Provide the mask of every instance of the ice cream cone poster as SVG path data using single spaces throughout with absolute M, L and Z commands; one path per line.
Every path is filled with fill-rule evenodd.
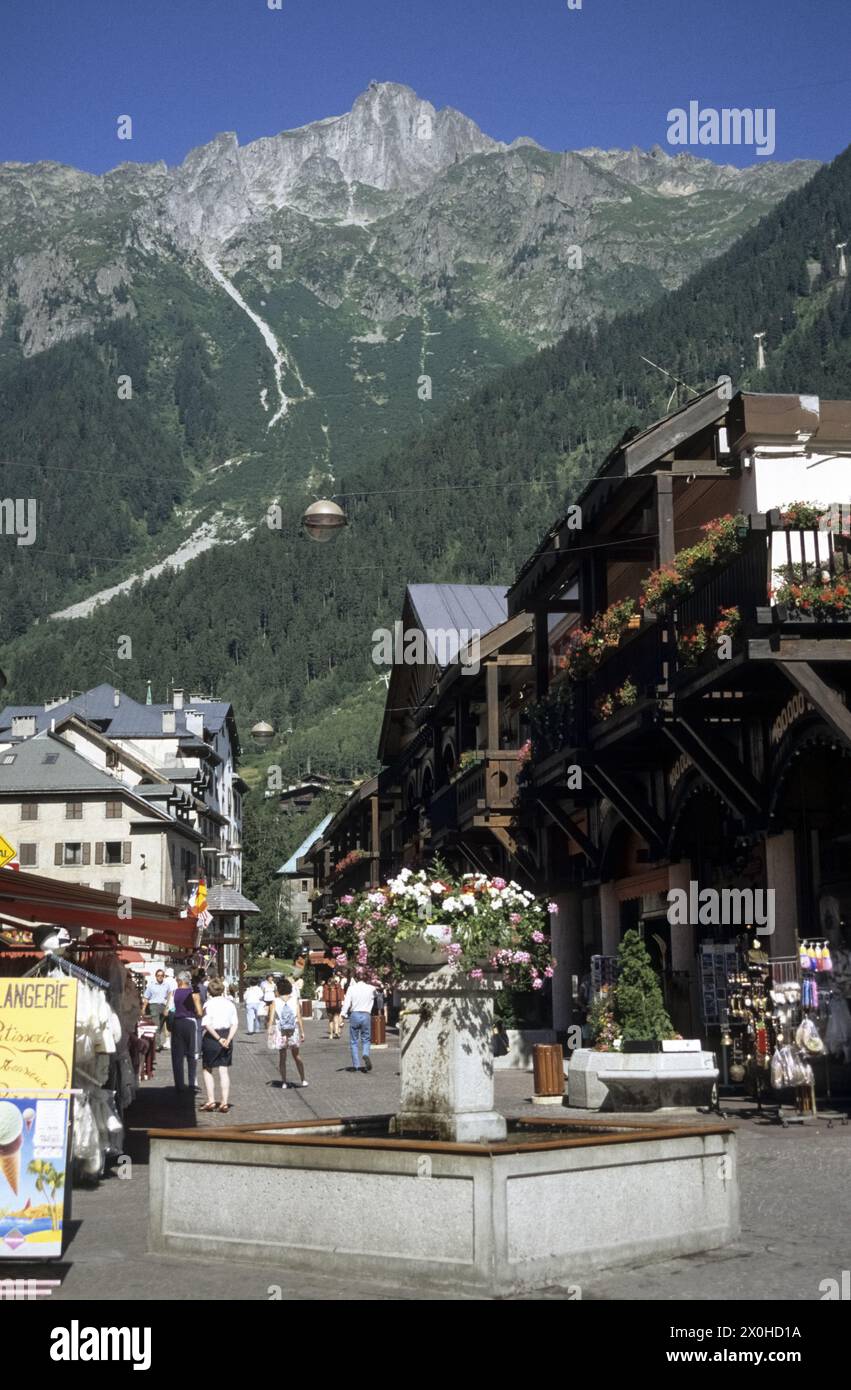
M 43 1092 L 57 1093 L 71 1089 L 75 1034 L 77 982 L 69 978 L 0 978 L 0 1095 L 27 1095 L 36 1097 Z
M 59 1258 L 62 1252 L 65 1188 L 68 1145 L 68 1098 L 6 1097 L 0 1099 L 0 1261 L 12 1258 L 38 1259 Z

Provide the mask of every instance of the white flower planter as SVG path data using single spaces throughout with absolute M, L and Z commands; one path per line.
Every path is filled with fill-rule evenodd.
M 717 1081 L 718 1073 L 713 1053 L 707 1052 L 669 1052 L 647 1053 L 602 1052 L 578 1048 L 572 1053 L 568 1067 L 568 1104 L 572 1107 L 596 1110 L 620 1111 L 633 1110 L 646 1111 L 704 1106 L 710 1102 L 713 1084 Z

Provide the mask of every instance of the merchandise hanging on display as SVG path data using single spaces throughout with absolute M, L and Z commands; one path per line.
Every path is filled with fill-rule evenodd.
M 77 1179 L 90 1183 L 100 1181 L 109 1160 L 123 1152 L 123 1112 L 136 1095 L 136 1071 L 130 1055 L 130 1039 L 135 1035 L 140 1009 L 138 989 L 113 950 L 97 962 L 106 979 L 63 957 L 49 953 L 27 974 L 31 977 L 71 977 L 77 981 L 76 1033 L 74 1059 L 75 1102 L 73 1107 L 72 1152 Z

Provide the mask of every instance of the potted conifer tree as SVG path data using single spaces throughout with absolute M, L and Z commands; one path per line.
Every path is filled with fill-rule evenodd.
M 607 1027 L 600 1032 L 594 1048 L 575 1050 L 568 1066 L 568 1104 L 581 1108 L 611 1110 L 652 1110 L 707 1105 L 718 1074 L 713 1053 L 701 1050 L 700 1043 L 679 1040 L 671 1045 L 679 1050 L 667 1051 L 662 1044 L 677 1037 L 664 1004 L 661 987 L 640 933 L 634 929 L 626 931 L 617 956 L 617 980 L 610 994 L 614 1001 Z
M 625 933 L 618 952 L 618 974 L 614 992 L 615 1000 L 614 1014 L 624 1053 L 656 1053 L 661 1051 L 661 1041 L 674 1038 L 674 1029 L 665 1007 L 659 981 L 642 938 L 637 930 L 631 929 Z

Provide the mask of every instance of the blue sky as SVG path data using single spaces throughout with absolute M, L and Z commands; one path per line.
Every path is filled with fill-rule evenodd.
M 568 0 L 282 0 L 282 10 L 269 10 L 267 0 L 2 0 L 0 7 L 0 161 L 51 159 L 99 172 L 125 160 L 179 163 L 188 151 L 223 130 L 236 130 L 241 143 L 347 110 L 371 79 L 404 82 L 438 106 L 456 106 L 497 139 L 529 135 L 551 149 L 666 144 L 667 111 L 697 99 L 703 106 L 772 107 L 776 110 L 776 158 L 831 158 L 851 141 L 851 30 L 848 0 L 582 0 L 581 10 L 568 10 Z M 700 147 L 692 152 L 741 165 L 756 162 L 752 150 Z M 133 117 L 133 141 L 118 141 L 115 121 L 125 113 Z

